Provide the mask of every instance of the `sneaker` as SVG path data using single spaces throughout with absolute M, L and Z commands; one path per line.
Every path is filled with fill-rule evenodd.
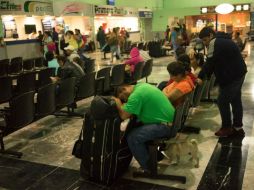
M 237 137 L 241 138 L 245 137 L 245 133 L 243 129 L 242 128 L 239 130 L 237 130 L 233 128 L 232 135 L 231 133 L 230 137 Z
M 219 137 L 227 137 L 233 134 L 233 128 L 220 128 L 216 133 L 215 131 L 215 135 Z

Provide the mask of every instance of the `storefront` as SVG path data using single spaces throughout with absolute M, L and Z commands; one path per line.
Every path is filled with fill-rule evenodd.
M 241 35 L 245 36 L 246 34 L 250 29 L 250 5 L 248 4 L 239 5 L 241 4 L 237 5 L 234 5 L 234 10 L 232 13 L 226 14 L 217 14 L 215 11 L 215 7 L 202 7 L 201 10 L 201 15 L 190 16 L 186 16 L 185 18 L 187 29 L 191 31 L 193 33 L 199 32 L 203 27 L 208 25 L 212 26 L 219 31 L 230 33 L 237 31 L 240 32 Z M 216 26 L 217 23 L 217 28 Z
M 6 58 L 11 58 L 20 56 L 24 58 L 31 58 L 41 56 L 40 45 L 36 38 L 38 34 L 36 33 L 39 31 L 48 30 L 45 20 L 50 20 L 48 15 L 53 15 L 53 8 L 52 4 L 50 0 L 36 0 L 32 1 L 20 0 L 0 0 L 0 6 L 2 25 L 2 34 L 4 38 L 5 44 Z
M 111 32 L 114 27 L 124 28 L 130 35 L 130 40 L 133 41 L 140 41 L 140 29 L 139 24 L 138 9 L 132 8 L 122 8 L 110 6 L 95 6 L 94 8 L 95 12 L 94 23 L 95 29 L 95 33 L 97 33 L 99 26 L 100 28 L 101 25 L 106 33 L 110 30 Z

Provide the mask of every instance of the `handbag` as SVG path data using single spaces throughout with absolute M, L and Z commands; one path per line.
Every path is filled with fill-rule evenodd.
M 73 148 L 72 152 L 72 156 L 73 155 L 77 158 L 82 159 L 83 157 L 83 137 L 82 139 L 83 135 L 83 127 L 82 127 L 79 137 L 78 141 L 77 139 L 76 141 Z
M 47 44 L 48 51 L 51 51 L 52 52 L 56 50 L 56 46 L 54 42 L 51 42 Z

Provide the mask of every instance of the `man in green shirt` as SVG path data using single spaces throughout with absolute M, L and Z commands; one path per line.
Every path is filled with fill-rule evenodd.
M 120 117 L 124 120 L 131 117 L 132 115 L 136 115 L 139 121 L 140 121 L 144 124 L 142 126 L 134 128 L 128 133 L 127 137 L 128 145 L 133 155 L 140 165 L 144 171 L 149 171 L 148 164 L 149 154 L 145 143 L 148 141 L 163 137 L 171 137 L 175 136 L 176 132 L 170 125 L 173 121 L 175 109 L 164 94 L 160 90 L 153 86 L 149 84 L 144 83 L 140 83 L 136 85 L 124 85 L 118 88 L 117 93 L 117 98 L 115 98 Z M 122 102 L 127 102 L 123 105 Z

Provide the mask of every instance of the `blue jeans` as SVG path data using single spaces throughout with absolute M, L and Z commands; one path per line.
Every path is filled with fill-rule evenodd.
M 127 139 L 128 145 L 133 155 L 143 169 L 149 169 L 148 165 L 149 155 L 148 149 L 146 144 L 144 144 L 148 141 L 164 137 L 174 137 L 176 134 L 173 127 L 170 127 L 163 124 L 149 124 L 141 126 L 135 128 L 131 130 L 127 136 Z
M 242 124 L 243 114 L 243 109 L 241 97 L 241 91 L 242 85 L 244 81 L 245 76 L 244 75 L 241 79 L 234 81 L 230 84 L 224 87 L 219 87 L 218 104 L 219 109 L 222 121 L 222 126 L 223 128 L 234 127 L 242 127 L 243 123 Z M 232 124 L 231 115 L 231 111 L 230 104 L 232 108 L 233 119 L 233 123 Z

